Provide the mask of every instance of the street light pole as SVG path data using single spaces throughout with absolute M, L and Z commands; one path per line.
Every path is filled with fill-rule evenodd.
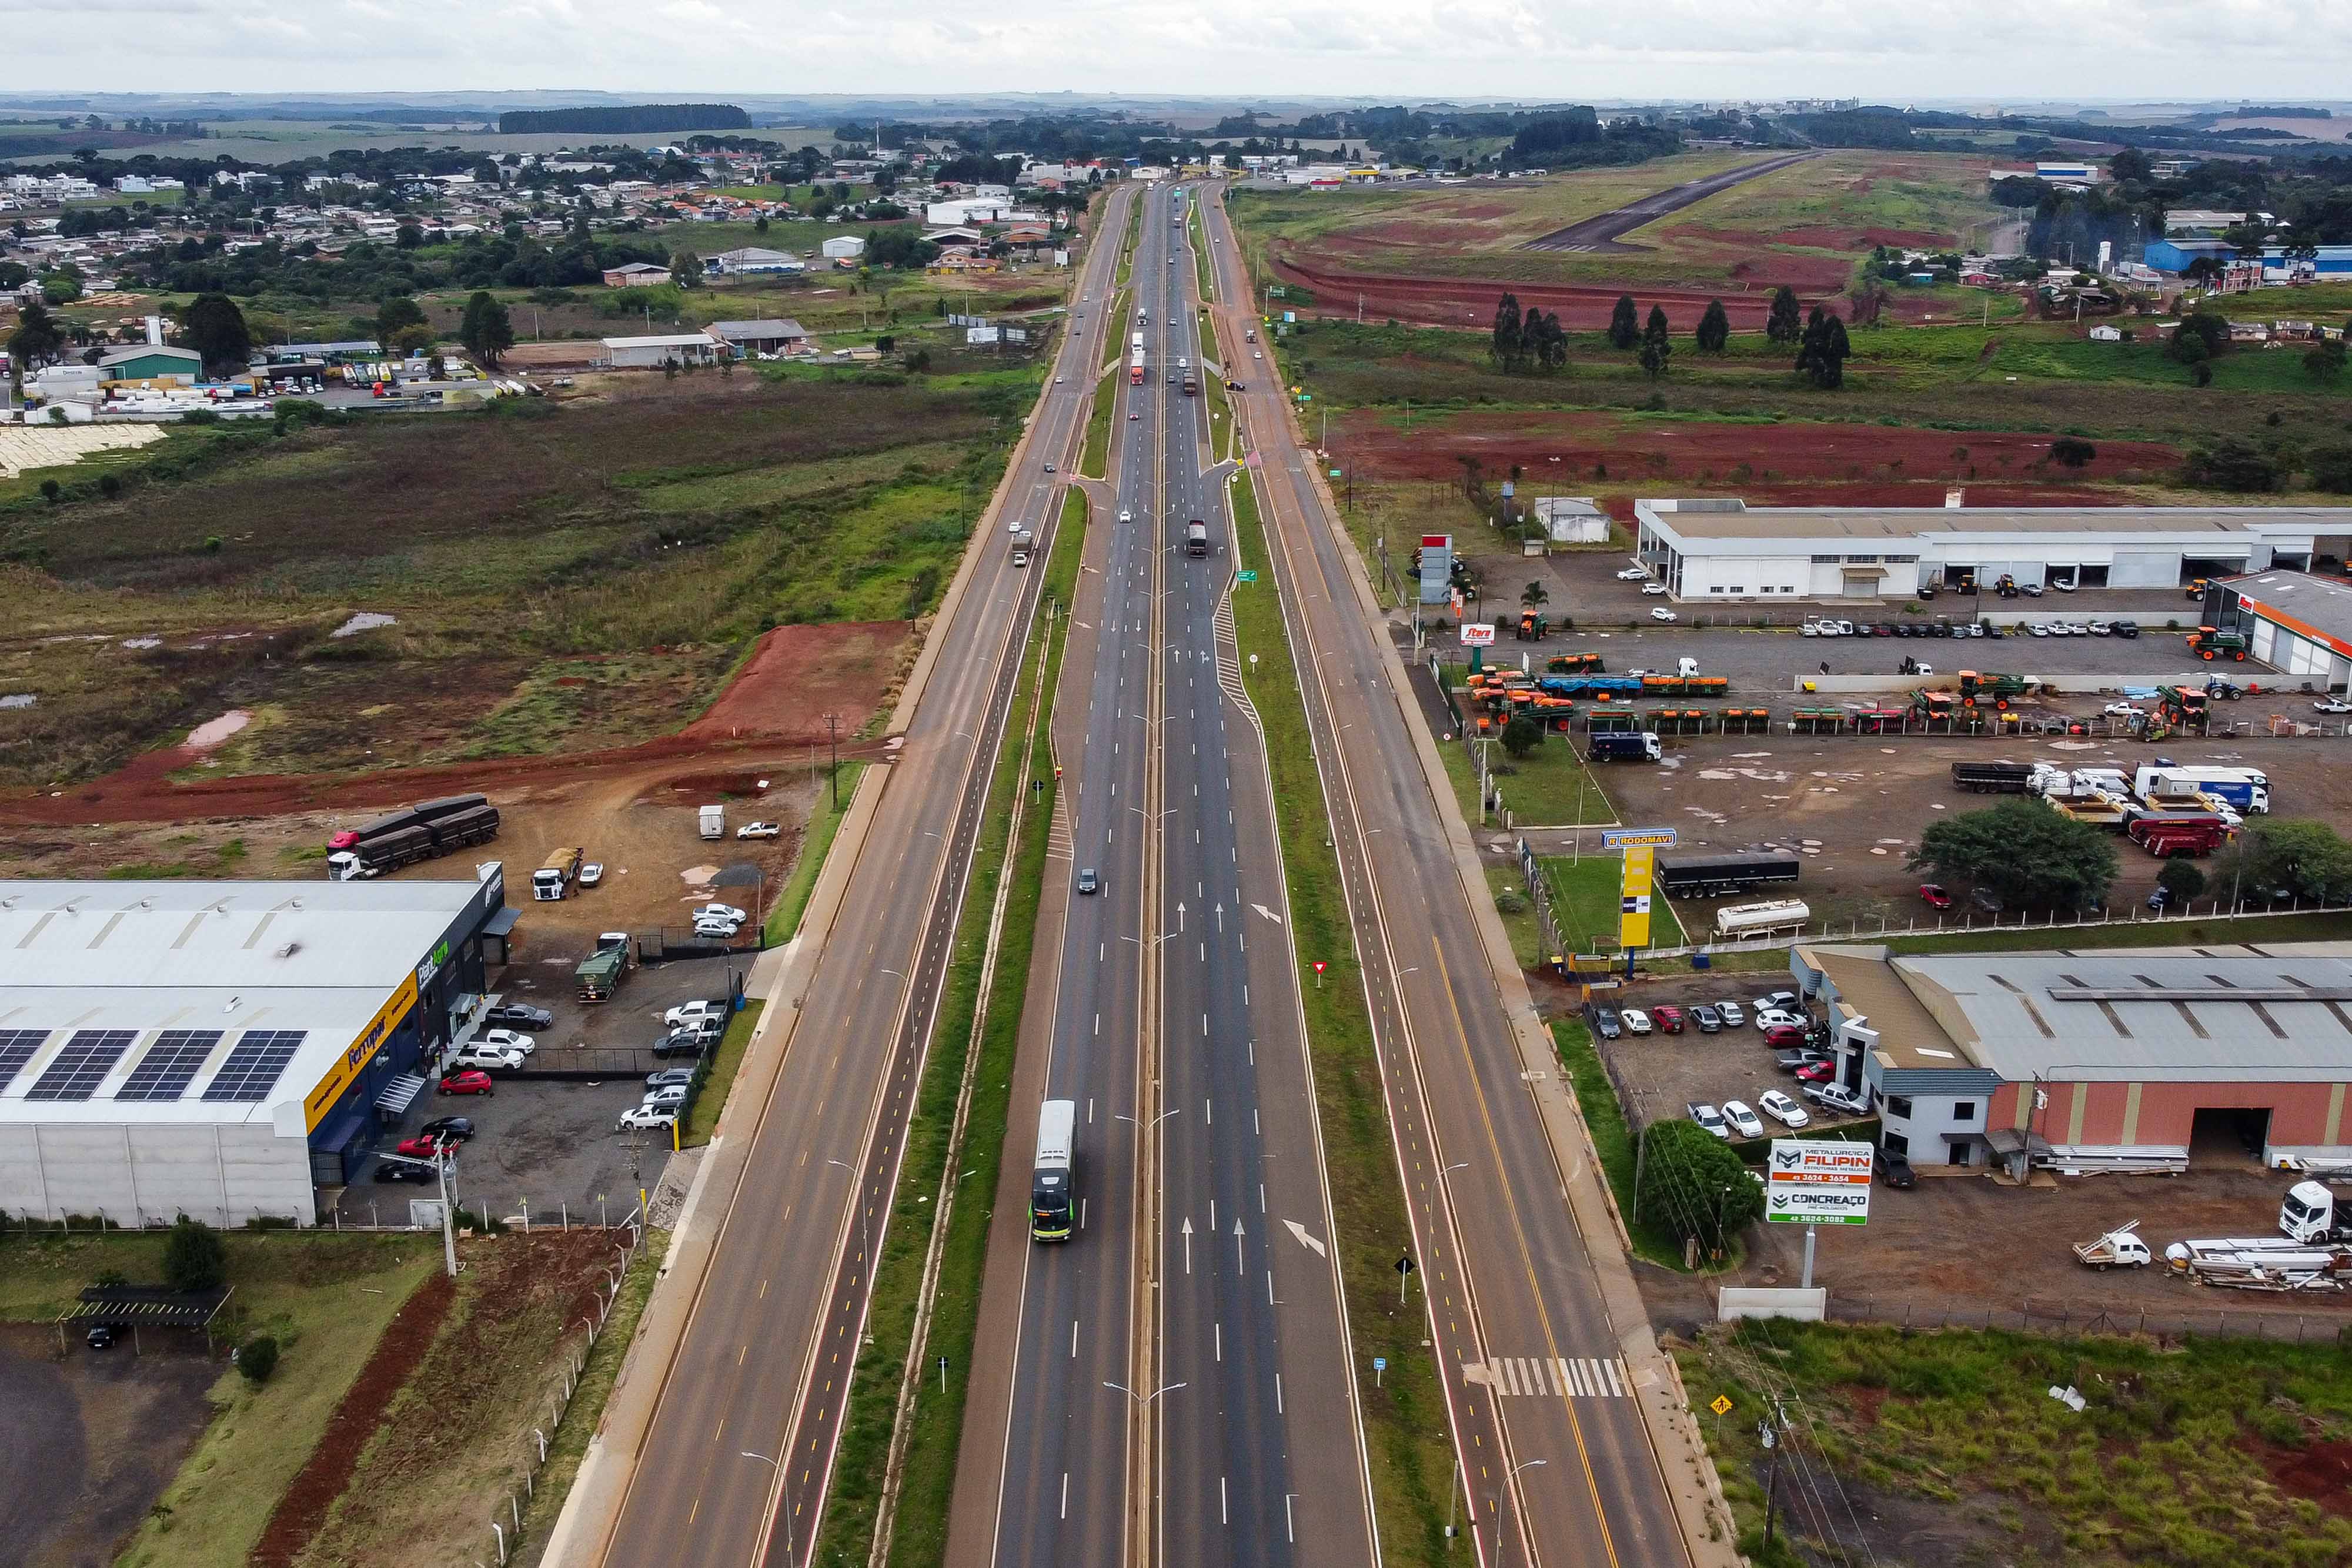
M 1517 1475 L 1526 1469 L 1543 1467 L 1549 1462 L 1545 1459 L 1538 1458 L 1526 1461 L 1513 1467 L 1507 1477 L 1505 1491 L 1508 1491 L 1516 1480 Z M 1501 1528 L 1499 1510 L 1496 1511 L 1497 1535 L 1497 1563 L 1502 1563 L 1506 1548 Z
M 841 810 L 838 784 L 838 764 L 837 730 L 840 715 L 836 712 L 829 712 L 822 716 L 828 726 L 831 774 L 832 810 L 837 816 Z
M 861 1241 L 861 1259 L 870 1272 L 872 1266 L 870 1253 L 870 1241 L 868 1238 L 868 1223 L 865 1208 L 860 1199 L 859 1217 Z M 828 1158 L 825 1163 L 841 1168 L 851 1175 L 853 1182 L 853 1197 L 856 1197 L 856 1172 L 855 1167 L 841 1160 Z
M 740 1452 L 740 1457 L 761 1460 L 772 1465 L 776 1470 L 782 1488 L 786 1509 L 783 1523 L 786 1568 L 791 1568 L 794 1561 L 793 1542 L 793 1528 L 795 1511 L 793 1505 L 789 1478 L 778 1459 L 754 1451 L 745 1450 Z

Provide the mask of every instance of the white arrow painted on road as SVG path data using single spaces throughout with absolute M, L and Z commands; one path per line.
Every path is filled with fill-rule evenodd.
M 1189 1276 L 1192 1271 L 1191 1249 L 1191 1239 L 1193 1233 L 1192 1224 L 1188 1216 L 1183 1221 L 1181 1227 L 1181 1233 L 1184 1239 L 1183 1242 L 1185 1264 L 1185 1273 Z
M 1282 917 L 1264 904 L 1254 903 L 1251 907 L 1259 915 L 1278 925 L 1283 924 Z
M 1243 1251 L 1244 1226 L 1238 1216 L 1232 1234 L 1236 1243 L 1236 1253 L 1237 1268 L 1246 1268 Z
M 1178 910 L 1180 924 L 1180 932 L 1185 928 L 1185 904 L 1180 900 Z
M 1285 1224 L 1298 1241 L 1310 1249 L 1319 1258 L 1328 1257 L 1325 1244 L 1297 1221 L 1286 1219 Z

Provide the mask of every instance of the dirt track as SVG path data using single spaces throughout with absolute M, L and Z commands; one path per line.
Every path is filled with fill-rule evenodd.
M 1622 246 L 1615 243 L 1622 235 L 1748 181 L 1797 164 L 1819 154 L 1802 152 L 1747 163 L 1721 173 L 1685 183 L 1529 241 L 1522 249 L 1611 253 L 1638 251 L 1645 247 Z

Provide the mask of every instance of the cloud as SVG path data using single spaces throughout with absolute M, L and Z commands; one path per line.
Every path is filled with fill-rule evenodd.
M 1849 95 L 1898 104 L 1923 99 L 2333 97 L 2352 48 L 2352 9 L 2315 0 L 1822 0 L 1797 9 L 1759 0 L 1677 0 L 1559 5 L 1513 0 L 1203 0 L 1190 6 L 1121 6 L 1050 0 L 1004 9 L 928 0 L 749 5 L 712 0 L 522 0 L 489 6 L 447 0 L 310 0 L 299 6 L 257 6 L 245 0 L 10 0 L 13 86 L 45 80 L 64 90 L 273 92 L 600 89 L 651 99 L 1058 91 L 1150 96 L 1444 98 L 1472 102 Z

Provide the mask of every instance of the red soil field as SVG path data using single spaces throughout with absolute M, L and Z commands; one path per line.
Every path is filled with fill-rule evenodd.
M 847 729 L 877 704 L 910 627 L 903 621 L 845 622 L 778 627 L 763 634 L 754 653 L 707 711 L 679 732 L 688 740 L 715 740 L 756 735 L 807 738 L 826 734 L 824 713 L 841 713 Z
M 1270 256 L 1270 267 L 1279 279 L 1315 290 L 1318 304 L 1307 308 L 1307 314 L 1353 318 L 1360 294 L 1364 319 L 1456 327 L 1491 325 L 1496 299 L 1506 289 L 1516 295 L 1523 308 L 1538 308 L 1559 316 L 1564 328 L 1582 329 L 1605 329 L 1618 298 L 1629 290 L 1618 285 L 1568 285 L 1468 278 L 1440 278 L 1355 272 L 1316 260 L 1311 266 L 1283 256 Z M 1643 304 L 1662 303 L 1671 315 L 1696 320 L 1711 299 L 1721 298 L 1734 330 L 1762 330 L 1769 312 L 1771 289 L 1781 280 L 1777 277 L 1748 292 L 1643 287 L 1632 290 Z M 1800 298 L 1807 306 L 1828 298 L 1825 290 L 1800 288 Z M 1840 266 L 1836 282 L 1843 283 L 1846 270 Z
M 1591 480 L 1595 465 L 1606 465 L 1608 482 L 1692 481 L 1737 486 L 1746 494 L 1779 484 L 1933 482 L 1938 505 L 1943 485 L 2009 484 L 2042 479 L 2069 486 L 2179 465 L 2178 450 L 2157 443 L 2098 441 L 2096 458 L 2080 469 L 2045 466 L 2053 436 L 2031 433 L 1939 431 L 1876 425 L 1790 422 L 1775 424 L 1683 421 L 1626 421 L 1604 412 L 1463 412 L 1404 433 L 1381 413 L 1351 410 L 1333 430 L 1330 449 L 1354 461 L 1364 478 L 1458 480 L 1464 457 L 1475 456 L 1485 475 L 1500 479 L 1517 464 L 1531 484 Z M 2029 486 L 2022 493 L 2054 502 L 2046 491 Z M 1741 464 L 1751 471 L 1748 480 L 1732 478 Z M 1971 499 L 1984 500 L 1987 491 L 1971 487 Z

